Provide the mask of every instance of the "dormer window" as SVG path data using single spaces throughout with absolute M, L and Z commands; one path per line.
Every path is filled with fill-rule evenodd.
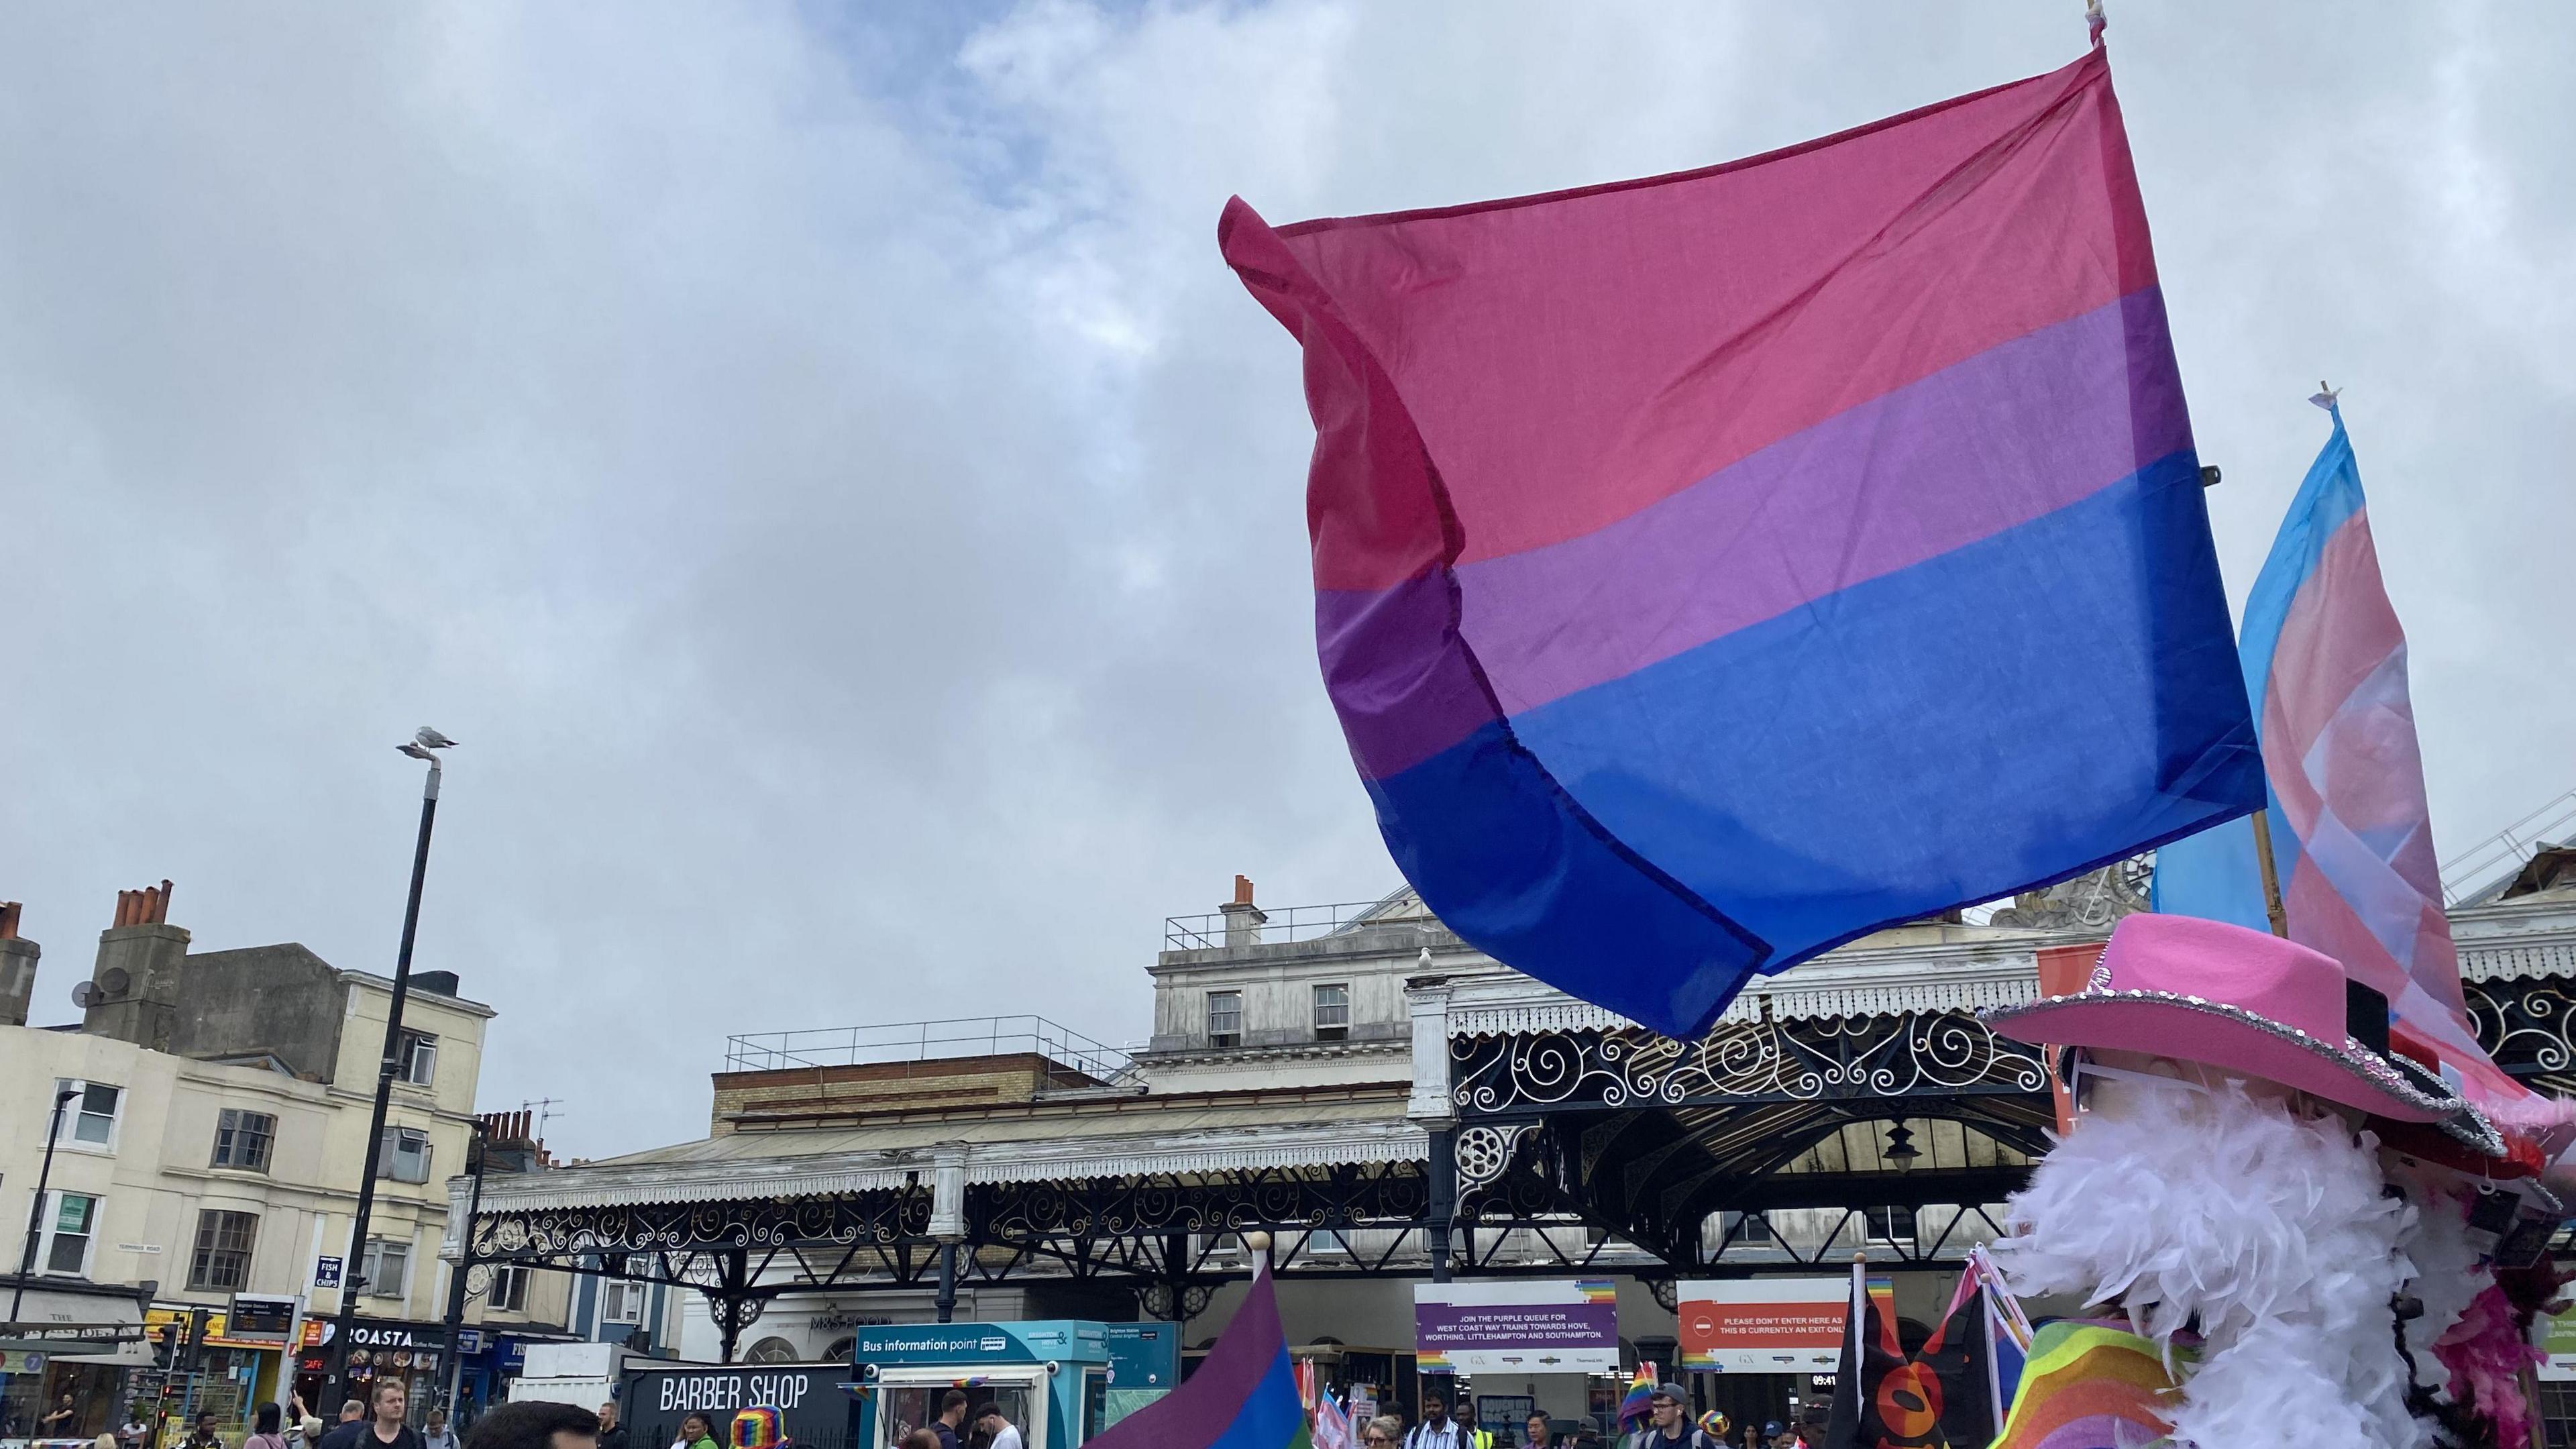
M 1242 1033 L 1243 998 L 1240 990 L 1210 991 L 1207 996 L 1207 1016 L 1209 1041 L 1212 1047 L 1227 1048 L 1241 1045 Z
M 1316 984 L 1312 989 L 1312 1023 L 1315 1039 L 1320 1042 L 1339 1041 L 1348 1039 L 1350 1020 L 1349 983 Z

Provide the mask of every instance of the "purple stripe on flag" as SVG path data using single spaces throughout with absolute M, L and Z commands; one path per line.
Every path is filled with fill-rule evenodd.
M 1460 567 L 1466 634 L 1506 711 L 1516 714 L 2060 509 L 2192 445 L 2159 293 L 2151 288 L 1978 354 L 1772 445 L 1645 510 L 1577 540 Z
M 1261 1406 L 1256 1402 L 1265 1381 L 1274 1371 L 1286 1378 L 1289 1368 L 1271 1274 L 1261 1271 L 1224 1332 L 1196 1370 L 1168 1394 L 1116 1424 L 1091 1441 L 1095 1449 L 1182 1449 L 1186 1446 L 1217 1444 L 1251 1410 L 1257 1420 Z M 1273 1441 L 1285 1449 L 1290 1437 L 1284 1432 Z
M 1490 697 L 1450 632 L 1453 581 L 1437 571 L 1381 591 L 1319 591 L 1316 627 L 1325 678 L 1363 775 L 1381 780 L 1451 746 L 1495 718 L 1494 699 L 1514 714 L 1630 673 L 1735 631 L 2058 510 L 2192 445 L 2159 293 L 2154 287 L 2001 345 L 1787 438 L 1626 519 L 1566 543 L 1459 567 L 1464 635 L 1493 690 Z

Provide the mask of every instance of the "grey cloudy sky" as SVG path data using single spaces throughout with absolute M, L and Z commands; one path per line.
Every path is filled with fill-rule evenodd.
M 595 1156 L 696 1134 L 729 1031 L 1036 1011 L 1114 1043 L 1143 1036 L 1160 916 L 1211 908 L 1240 870 L 1274 903 L 1367 898 L 1394 883 L 1315 676 L 1301 523 L 1305 420 L 1294 347 L 1221 267 L 1211 238 L 1220 203 L 1238 190 L 1274 221 L 1477 199 L 1694 166 L 1788 143 L 2070 61 L 2084 40 L 2079 5 L 1239 5 L 1218 7 L 442 6 L 13 7 L 0 32 L 0 887 L 48 950 L 38 1020 L 64 1020 L 118 889 L 167 877 L 201 948 L 298 939 L 344 967 L 391 968 L 418 781 L 390 746 L 427 721 L 463 740 L 445 799 L 419 954 L 497 1007 L 483 1104 L 560 1097 L 557 1150 Z M 2228 474 L 2212 505 L 2240 599 L 2325 421 L 2301 400 L 2323 376 L 2344 388 L 2391 592 L 2407 625 L 2439 834 L 2454 853 L 2576 781 L 2565 622 L 2576 326 L 2576 10 L 2495 6 L 2114 4 L 2110 37 L 2203 454 Z

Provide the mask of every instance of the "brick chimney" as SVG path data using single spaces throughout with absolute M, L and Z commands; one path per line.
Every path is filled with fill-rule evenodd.
M 167 923 L 172 884 L 166 879 L 156 887 L 120 892 L 113 925 L 102 933 L 83 1025 L 84 1033 L 130 1042 L 152 1050 L 168 1050 L 175 1024 L 177 1000 L 190 937 L 187 931 Z
M 20 902 L 0 902 L 0 1026 L 24 1026 L 28 1020 L 37 966 L 41 953 L 40 944 L 19 936 Z
M 1224 939 L 1227 947 L 1234 947 L 1261 943 L 1261 928 L 1268 917 L 1254 904 L 1254 884 L 1246 877 L 1238 873 L 1234 878 L 1233 900 L 1220 908 L 1225 921 Z

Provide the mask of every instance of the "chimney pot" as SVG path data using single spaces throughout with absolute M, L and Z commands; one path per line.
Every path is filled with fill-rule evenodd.
M 17 939 L 19 934 L 19 924 L 22 907 L 18 901 L 0 902 L 0 940 Z
M 1234 877 L 1234 890 L 1233 903 L 1237 905 L 1254 905 L 1254 884 L 1248 877 L 1237 873 Z

